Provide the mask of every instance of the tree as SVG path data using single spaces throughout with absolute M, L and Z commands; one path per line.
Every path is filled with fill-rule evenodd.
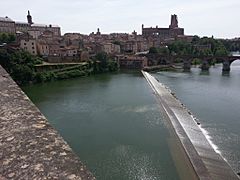
M 150 47 L 149 52 L 149 54 L 157 54 L 158 52 L 157 48 L 155 47 Z
M 6 33 L 2 33 L 1 35 L 0 33 L 0 42 L 3 43 L 7 43 L 8 39 L 8 35 Z
M 10 43 L 14 41 L 15 41 L 16 37 L 15 39 L 15 35 L 6 33 L 0 33 L 0 41 L 1 45 L 3 43 Z
M 110 60 L 108 62 L 108 70 L 111 72 L 117 71 L 118 69 L 118 65 L 116 61 Z
M 184 55 L 188 55 L 192 54 L 192 45 L 189 43 L 182 41 L 176 41 L 168 45 L 169 50 L 171 54 Z
M 101 52 L 97 54 L 96 57 L 97 60 L 100 61 L 102 70 L 104 71 L 107 67 L 107 62 L 108 60 L 107 53 L 103 52 Z
M 216 56 L 227 56 L 229 54 L 225 47 L 220 47 L 216 50 L 215 55 Z
M 15 35 L 11 34 L 9 34 L 8 39 L 9 42 L 14 42 L 16 39 Z
M 192 40 L 192 44 L 196 44 L 200 41 L 200 37 L 196 35 L 195 35 Z
M 0 65 L 2 65 L 5 69 L 18 84 L 22 85 L 34 80 L 35 78 L 36 72 L 35 74 L 35 69 L 34 65 L 35 65 L 41 62 L 41 59 L 34 56 L 27 52 L 21 50 L 19 51 L 11 51 L 8 49 L 1 49 L 0 52 Z
M 159 54 L 165 55 L 169 55 L 170 51 L 169 51 L 168 47 L 162 47 L 158 49 Z

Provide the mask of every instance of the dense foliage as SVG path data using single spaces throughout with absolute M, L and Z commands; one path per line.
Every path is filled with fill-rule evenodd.
M 224 45 L 228 51 L 240 51 L 240 39 L 235 39 L 237 40 L 221 40 L 221 41 Z
M 5 69 L 18 84 L 25 84 L 29 82 L 34 80 L 35 76 L 35 74 L 34 65 L 42 63 L 42 60 L 38 57 L 33 56 L 29 53 L 21 50 L 22 51 L 14 51 L 10 49 L 2 48 L 0 50 L 0 65 L 2 65 Z
M 15 41 L 16 37 L 15 39 L 15 35 L 11 34 L 4 33 L 0 33 L 0 44 L 6 43 L 7 44 Z
M 192 42 L 180 41 L 175 41 L 169 44 L 167 45 L 169 46 L 159 48 L 151 47 L 149 51 L 150 54 L 157 54 L 155 53 L 166 55 L 183 55 L 202 56 L 225 56 L 229 54 L 229 52 L 222 42 L 213 38 L 204 37 L 202 38 L 197 37 L 199 36 L 194 36 L 192 40 Z
M 42 63 L 42 59 L 36 56 L 34 56 L 27 52 L 22 50 L 16 50 L 6 47 L 0 47 L 0 65 L 4 67 L 5 69 L 18 84 L 21 85 L 27 84 L 31 82 L 33 83 L 44 82 L 61 79 L 66 79 L 83 76 L 87 76 L 93 73 L 111 72 L 119 70 L 117 63 L 110 58 L 105 53 L 101 53 L 97 54 L 93 61 L 86 64 L 81 64 L 70 67 L 65 67 L 64 65 L 54 70 L 45 70 L 41 72 L 37 72 L 35 65 Z
M 93 59 L 93 71 L 94 73 L 111 72 L 116 71 L 118 70 L 118 66 L 117 62 L 112 59 L 104 52 L 101 52 L 97 54 L 96 55 Z

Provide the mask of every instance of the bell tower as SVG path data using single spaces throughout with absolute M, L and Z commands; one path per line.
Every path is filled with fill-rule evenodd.
M 29 25 L 33 24 L 32 17 L 30 14 L 30 11 L 28 10 L 27 20 L 28 24 L 31 24 Z
M 178 28 L 178 19 L 176 14 L 172 15 L 171 16 L 171 23 L 169 27 L 169 28 L 174 29 L 174 28 Z

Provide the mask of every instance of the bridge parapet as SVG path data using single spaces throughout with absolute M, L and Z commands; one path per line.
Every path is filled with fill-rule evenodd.
M 58 133 L 48 122 L 38 109 L 21 90 L 4 69 L 0 65 L 0 150 L 0 179 L 70 179 L 93 180 L 95 178 L 80 161 L 78 157 Z

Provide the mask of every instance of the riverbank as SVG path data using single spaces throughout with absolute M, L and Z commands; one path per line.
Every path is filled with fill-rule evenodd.
M 170 121 L 173 128 L 182 145 L 182 146 L 190 161 L 195 172 L 200 179 L 214 179 L 218 180 L 233 179 L 238 179 L 237 174 L 233 172 L 232 168 L 229 165 L 222 157 L 222 156 L 215 152 L 213 148 L 201 130 L 192 116 L 180 102 L 173 96 L 169 90 L 168 90 L 160 83 L 153 77 L 149 74 L 145 72 L 142 72 L 150 85 L 153 89 L 157 96 L 159 102 L 165 113 Z
M 17 50 L 6 47 L 0 49 L 0 64 L 10 75 L 17 84 L 21 86 L 23 85 L 30 84 L 39 83 L 57 80 L 74 78 L 77 77 L 88 76 L 92 74 L 96 74 L 108 72 L 113 72 L 119 69 L 118 63 L 112 59 L 105 53 L 99 53 L 94 57 L 86 62 L 64 63 L 50 63 L 44 62 L 42 58 L 33 55 L 23 50 Z

